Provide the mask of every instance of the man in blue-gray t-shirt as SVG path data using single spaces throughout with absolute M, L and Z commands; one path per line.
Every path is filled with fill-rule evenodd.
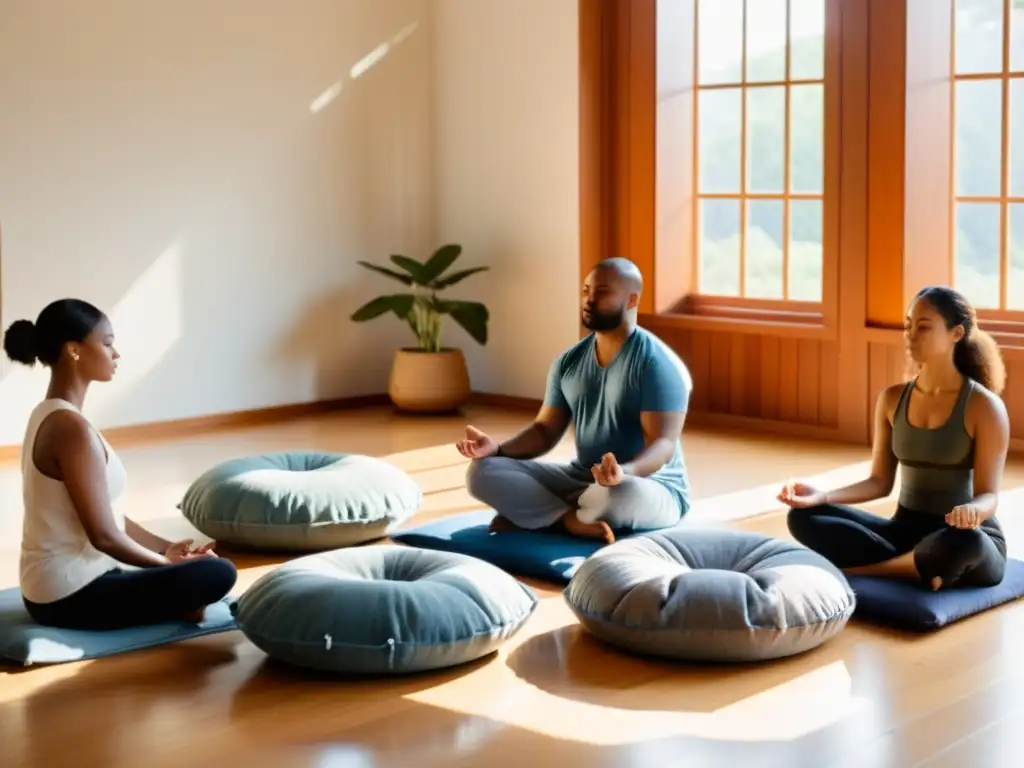
M 592 333 L 562 353 L 550 368 L 543 405 L 532 425 L 502 444 L 469 425 L 464 439 L 456 445 L 461 454 L 473 460 L 467 474 L 467 487 L 474 497 L 497 510 L 490 529 L 495 532 L 558 526 L 577 536 L 614 542 L 614 531 L 659 529 L 675 525 L 690 508 L 690 492 L 680 439 L 692 385 L 690 374 L 678 356 L 656 336 L 637 326 L 637 310 L 643 283 L 638 268 L 627 259 L 608 259 L 599 263 L 584 282 L 582 322 Z M 572 423 L 578 457 L 567 465 L 536 461 L 559 442 Z

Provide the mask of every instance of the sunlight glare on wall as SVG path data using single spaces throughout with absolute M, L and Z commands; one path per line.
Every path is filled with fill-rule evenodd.
M 389 40 L 379 44 L 367 54 L 358 60 L 349 70 L 349 77 L 353 79 L 359 78 L 377 64 L 392 50 L 408 38 L 418 27 L 418 22 L 413 22 L 404 27 Z M 343 80 L 338 80 L 323 91 L 310 103 L 309 109 L 312 114 L 318 114 L 338 97 L 343 89 Z
M 310 109 L 311 113 L 316 114 L 329 104 L 339 95 L 343 88 L 343 82 L 337 81 L 318 96 L 310 105 Z
M 180 242 L 176 242 L 164 251 L 135 282 L 111 311 L 110 315 L 115 334 L 115 345 L 121 356 L 115 378 L 110 384 L 96 388 L 87 407 L 101 420 L 109 416 L 114 409 L 119 398 L 142 381 L 161 361 L 180 339 L 183 331 L 182 247 Z
M 349 74 L 352 79 L 357 79 L 381 61 L 391 50 L 410 36 L 418 26 L 418 22 L 413 22 L 402 29 L 388 41 L 380 44 L 354 64 L 350 69 Z

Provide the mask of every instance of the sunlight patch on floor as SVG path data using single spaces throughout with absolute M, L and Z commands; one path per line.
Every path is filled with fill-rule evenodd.
M 736 703 L 710 713 L 621 708 L 562 698 L 519 681 L 514 692 L 491 698 L 479 697 L 480 681 L 462 678 L 435 689 L 408 695 L 414 701 L 468 715 L 488 718 L 555 738 L 608 746 L 677 737 L 685 737 L 738 742 L 795 740 L 839 722 L 868 707 L 870 702 L 853 696 L 850 676 L 844 663 L 839 661 L 812 671 Z M 678 692 L 680 700 L 685 700 L 685 688 Z

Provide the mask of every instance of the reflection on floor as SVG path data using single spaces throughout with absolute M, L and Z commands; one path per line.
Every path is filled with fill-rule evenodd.
M 394 680 L 330 681 L 272 664 L 237 632 L 99 661 L 26 671 L 0 671 L 0 763 L 4 766 L 167 766 L 197 765 L 366 767 L 373 766 L 768 766 L 791 767 L 1009 766 L 1018 732 L 1024 639 L 1024 605 L 1011 605 L 925 637 L 910 636 L 854 622 L 837 640 L 803 657 L 757 666 L 685 666 L 627 656 L 592 639 L 578 628 L 555 586 L 532 583 L 544 596 L 539 611 L 521 635 L 498 655 L 461 669 Z M 173 507 L 190 481 L 210 464 L 235 455 L 296 448 L 354 451 L 385 457 L 414 475 L 427 494 L 417 522 L 477 507 L 464 489 L 465 462 L 452 447 L 466 423 L 463 418 L 401 418 L 381 408 L 284 424 L 196 436 L 157 444 L 118 447 L 131 476 L 126 512 L 165 536 L 196 535 Z M 686 455 L 698 502 L 690 524 L 737 527 L 787 536 L 775 495 L 787 477 L 817 478 L 825 485 L 855 479 L 866 470 L 866 448 L 802 443 L 766 437 L 687 430 Z M 15 464 L 0 467 L 0 586 L 16 584 L 21 486 Z M 1006 474 L 1003 517 L 1013 553 L 1020 555 L 1024 530 L 1013 515 L 1024 466 L 1014 463 Z M 477 407 L 467 417 L 478 427 L 504 437 L 524 425 L 525 415 Z M 239 592 L 280 560 L 230 554 L 242 570 Z M 571 456 L 568 441 L 556 453 Z

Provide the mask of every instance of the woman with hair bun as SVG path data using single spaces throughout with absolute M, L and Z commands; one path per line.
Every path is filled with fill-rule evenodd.
M 924 287 L 914 298 L 906 318 L 904 335 L 912 376 L 909 382 L 891 385 L 880 394 L 876 405 L 873 456 L 870 477 L 855 484 L 825 492 L 803 483 L 789 483 L 778 496 L 790 509 L 787 522 L 792 536 L 851 574 L 877 575 L 918 579 L 933 590 L 953 586 L 987 587 L 1002 582 L 1007 558 L 1003 531 L 996 517 L 999 490 L 1009 444 L 1009 420 L 1001 396 L 1006 371 L 996 342 L 978 327 L 976 312 L 962 294 L 946 286 Z M 898 506 L 892 518 L 879 517 L 850 506 L 888 496 L 894 485 L 897 465 L 902 476 Z
M 115 508 L 126 487 L 126 470 L 109 444 L 81 413 L 88 386 L 113 379 L 119 358 L 110 321 L 98 308 L 78 299 L 63 299 L 47 305 L 36 321 L 18 320 L 7 329 L 2 345 L 9 359 L 32 367 L 38 361 L 51 370 L 46 398 L 34 408 L 29 418 L 22 449 L 24 519 L 20 561 L 20 587 L 27 612 L 40 624 L 90 630 L 104 630 L 176 620 L 201 621 L 207 606 L 229 594 L 238 576 L 233 564 L 214 555 L 211 545 L 194 549 L 190 540 L 169 542 L 148 532 Z

